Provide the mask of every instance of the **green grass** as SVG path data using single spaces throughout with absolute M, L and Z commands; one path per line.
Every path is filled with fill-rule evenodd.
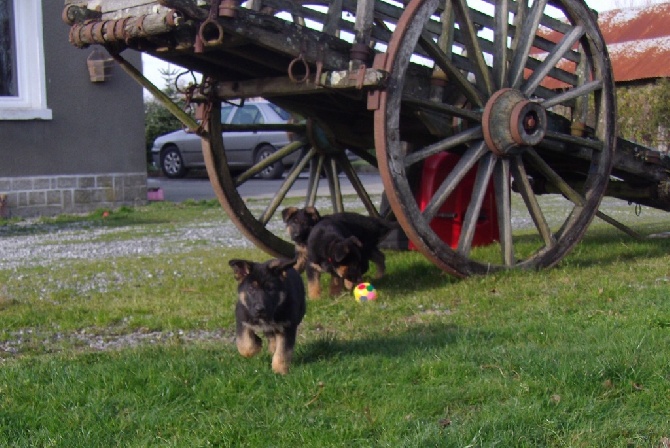
M 666 447 L 670 431 L 670 241 L 659 239 L 637 241 L 597 222 L 576 249 L 554 269 L 540 272 L 512 272 L 460 280 L 447 276 L 414 252 L 387 251 L 387 277 L 374 282 L 382 297 L 375 303 L 357 304 L 350 295 L 311 301 L 300 331 L 292 370 L 286 377 L 272 374 L 269 353 L 247 360 L 238 355 L 233 343 L 235 283 L 226 260 L 235 257 L 263 260 L 269 257 L 256 250 L 226 249 L 197 245 L 181 253 L 58 263 L 0 271 L 0 357 L 0 446 L 118 447 L 286 447 Z M 8 233 L 49 231 L 50 226 L 119 226 L 121 238 L 164 229 L 196 220 L 222 219 L 220 210 L 211 203 L 176 205 L 161 204 L 115 212 L 110 216 L 67 217 L 4 230 Z M 102 351 L 90 348 L 89 339 L 121 340 L 128 335 L 153 337 L 136 346 L 127 343 Z M 668 221 L 641 221 L 637 230 L 662 231 Z

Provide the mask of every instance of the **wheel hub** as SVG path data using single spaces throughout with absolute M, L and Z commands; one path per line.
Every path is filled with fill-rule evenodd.
M 545 135 L 547 127 L 547 119 L 545 110 L 540 104 L 530 101 L 520 92 L 513 89 L 507 88 L 500 90 L 493 94 L 485 106 L 482 123 L 484 138 L 489 150 L 500 156 L 506 156 L 518 154 L 523 151 L 524 147 L 534 146 L 541 142 Z

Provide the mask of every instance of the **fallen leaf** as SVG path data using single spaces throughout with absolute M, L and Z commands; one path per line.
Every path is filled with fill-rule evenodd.
M 443 418 L 445 419 L 441 419 L 438 423 L 439 423 L 441 427 L 446 427 L 451 425 L 452 421 L 448 418 Z
M 319 398 L 323 390 L 325 385 L 324 383 L 320 381 L 317 385 L 318 387 L 317 391 L 313 397 L 310 401 L 304 404 L 305 407 L 309 407 L 312 404 L 316 402 Z

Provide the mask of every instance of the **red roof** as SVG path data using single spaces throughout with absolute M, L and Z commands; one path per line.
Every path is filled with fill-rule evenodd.
M 612 64 L 616 82 L 663 77 L 670 77 L 670 2 L 644 7 L 613 10 L 600 13 L 598 23 L 606 43 Z
M 599 13 L 598 23 L 607 47 L 610 57 L 614 74 L 615 82 L 621 82 L 664 77 L 670 77 L 670 2 L 650 6 L 611 10 Z M 546 78 L 541 84 L 546 87 L 551 88 L 565 87 L 565 84 L 552 78 Z M 562 59 L 558 66 L 568 71 L 574 72 L 574 64 Z M 550 40 L 556 42 L 561 38 L 553 31 L 544 35 Z M 541 53 L 534 49 L 535 57 L 542 59 Z

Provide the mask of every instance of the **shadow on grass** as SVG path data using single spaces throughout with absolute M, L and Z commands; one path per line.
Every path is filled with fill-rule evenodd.
M 559 262 L 558 267 L 568 265 L 585 268 L 593 266 L 612 264 L 629 261 L 633 263 L 646 258 L 658 258 L 670 254 L 670 231 L 657 223 L 637 225 L 634 230 L 641 235 L 640 240 L 611 227 L 589 229 L 583 239 Z M 459 283 L 461 279 L 439 269 L 420 254 L 410 251 L 385 251 L 390 265 L 389 275 L 374 281 L 375 286 L 390 288 L 402 293 Z M 531 247 L 533 251 L 542 246 L 536 235 L 523 235 L 515 237 L 515 244 Z M 667 236 L 650 238 L 649 235 L 658 234 L 668 231 Z M 493 255 L 498 256 L 497 244 Z M 484 257 L 491 257 L 491 254 L 484 254 Z M 487 246 L 482 250 L 490 250 Z
M 364 338 L 352 340 L 339 340 L 332 335 L 325 335 L 302 346 L 298 351 L 295 362 L 303 364 L 307 364 L 326 359 L 349 357 L 359 357 L 373 355 L 380 355 L 386 357 L 404 357 L 409 353 L 434 348 L 442 348 L 456 343 L 460 338 L 464 337 L 464 333 L 455 324 L 426 324 L 412 326 L 402 333 L 390 334 L 386 333 Z M 491 335 L 481 334 L 477 331 L 473 332 L 468 331 L 466 337 L 476 339 L 489 339 Z
M 658 228 L 644 226 L 635 230 L 643 236 L 642 240 L 612 229 L 591 229 L 584 238 L 568 256 L 570 265 L 584 268 L 599 265 L 613 264 L 619 262 L 629 261 L 633 264 L 645 258 L 656 258 L 670 255 L 670 238 L 650 238 L 646 236 L 658 230 Z
M 387 264 L 388 270 L 383 278 L 370 280 L 377 288 L 393 290 L 395 293 L 402 294 L 442 287 L 448 284 L 455 284 L 462 280 L 443 271 L 433 264 L 420 253 L 409 251 L 395 251 L 391 252 L 385 252 L 387 256 Z

